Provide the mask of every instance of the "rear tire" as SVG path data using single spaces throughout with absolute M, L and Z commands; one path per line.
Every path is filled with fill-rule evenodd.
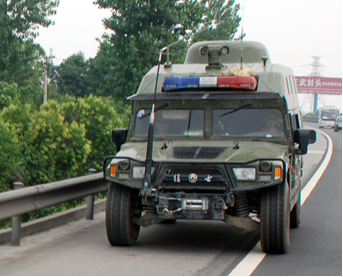
M 290 244 L 290 213 L 289 188 L 287 184 L 282 184 L 265 190 L 262 192 L 261 203 L 261 221 L 260 225 L 261 235 L 261 248 L 266 253 L 274 253 L 281 254 L 286 252 Z
M 106 230 L 109 243 L 114 246 L 130 246 L 134 244 L 138 238 L 140 230 L 140 226 L 133 223 L 131 219 L 135 216 L 140 216 L 141 210 L 138 195 L 138 191 L 117 184 L 111 183 L 109 187 L 106 205 Z
M 299 196 L 297 201 L 290 214 L 290 228 L 296 228 L 300 225 L 301 219 L 301 194 L 299 189 Z

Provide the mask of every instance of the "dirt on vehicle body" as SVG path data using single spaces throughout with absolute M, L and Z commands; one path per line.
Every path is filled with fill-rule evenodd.
M 133 245 L 138 238 L 140 226 L 148 226 L 157 222 L 187 219 L 219 220 L 249 230 L 260 229 L 262 250 L 268 253 L 285 253 L 289 246 L 289 228 L 300 225 L 300 194 L 303 163 L 302 155 L 307 153 L 307 145 L 316 141 L 315 131 L 303 129 L 300 109 L 293 71 L 289 68 L 271 63 L 267 48 L 258 42 L 206 41 L 193 44 L 189 50 L 184 64 L 167 64 L 152 68 L 143 79 L 136 94 L 127 99 L 133 104 L 129 128 L 113 130 L 112 136 L 118 151 L 117 155 L 105 157 L 104 168 L 105 179 L 110 182 L 106 210 L 106 225 L 109 242 L 113 245 Z

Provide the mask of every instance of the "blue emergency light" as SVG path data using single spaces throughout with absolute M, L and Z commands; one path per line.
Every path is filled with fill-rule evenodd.
M 163 90 L 171 90 L 180 89 L 191 88 L 195 88 L 199 87 L 199 78 L 197 77 L 169 77 L 165 79 L 163 85 Z

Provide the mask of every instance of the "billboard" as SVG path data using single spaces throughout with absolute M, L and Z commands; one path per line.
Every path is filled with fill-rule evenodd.
M 335 95 L 342 95 L 342 78 L 337 78 L 315 77 L 295 77 L 298 93 L 318 94 Z

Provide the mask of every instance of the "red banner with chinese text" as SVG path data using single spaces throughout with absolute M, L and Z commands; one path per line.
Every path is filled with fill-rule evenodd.
M 298 93 L 318 94 L 337 95 L 342 95 L 342 78 L 337 78 L 315 77 L 295 77 Z

